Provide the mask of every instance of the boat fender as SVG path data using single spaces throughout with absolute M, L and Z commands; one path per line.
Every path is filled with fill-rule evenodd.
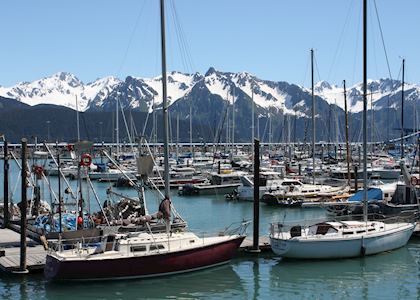
M 414 186 L 419 185 L 420 185 L 420 179 L 415 177 L 416 176 L 412 176 L 410 180 L 412 185 Z
M 41 235 L 40 238 L 40 240 L 44 248 L 44 250 L 48 251 L 47 250 L 49 249 L 47 240 L 45 236 L 46 235 Z
M 361 243 L 362 241 L 360 252 L 360 256 L 363 257 L 365 256 L 366 252 L 366 247 L 364 245 L 364 240 L 362 235 L 362 239 Z

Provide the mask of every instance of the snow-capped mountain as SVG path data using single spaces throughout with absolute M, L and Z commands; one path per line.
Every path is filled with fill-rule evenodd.
M 95 110 L 115 110 L 117 99 L 120 104 L 124 108 L 128 107 L 134 109 L 144 111 L 151 111 L 153 106 L 158 107 L 162 102 L 162 83 L 161 76 L 153 78 L 137 78 L 128 76 L 125 81 L 117 85 L 113 89 L 105 98 L 101 98 L 99 102 L 94 99 L 89 103 L 88 109 Z M 202 75 L 198 74 L 185 74 L 178 72 L 169 72 L 167 76 L 168 83 L 167 87 L 168 101 L 170 105 L 177 100 L 185 96 L 198 81 L 202 79 Z
M 84 85 L 75 75 L 65 72 L 60 72 L 32 82 L 23 82 L 11 87 L 0 87 L 0 95 L 4 97 L 13 98 L 31 106 L 39 104 L 51 104 L 63 106 L 76 109 L 76 96 L 78 103 L 78 109 L 82 111 L 86 110 L 92 101 L 100 102 L 108 96 L 109 92 L 115 88 L 121 81 L 114 77 L 106 77 Z
M 255 104 L 255 124 L 262 140 L 268 141 L 268 124 L 272 124 L 274 141 L 290 141 L 292 137 L 304 142 L 309 140 L 312 111 L 312 96 L 309 88 L 281 81 L 263 80 L 247 72 L 224 72 L 211 68 L 204 74 L 186 74 L 178 72 L 167 73 L 169 109 L 172 120 L 176 116 L 189 127 L 190 111 L 195 129 L 193 135 L 194 141 L 209 140 L 226 140 L 225 134 L 226 128 L 230 130 L 234 127 L 232 119 L 235 118 L 235 136 L 240 140 L 249 141 L 251 137 L 252 119 L 252 98 Z M 162 104 L 162 76 L 148 78 L 127 76 L 124 81 L 114 77 L 105 77 L 86 84 L 70 73 L 61 72 L 32 82 L 23 82 L 10 87 L 0 87 L 0 114 L 5 128 L 1 129 L 15 135 L 16 140 L 22 136 L 32 136 L 42 133 L 46 119 L 55 125 L 66 121 L 69 125 L 75 117 L 69 108 L 76 109 L 76 96 L 79 110 L 86 111 L 86 116 L 92 116 L 92 120 L 87 117 L 84 122 L 91 122 L 86 128 L 92 128 L 92 136 L 100 134 L 93 129 L 98 127 L 99 120 L 109 132 L 113 132 L 112 116 L 109 112 L 115 111 L 117 103 L 124 108 L 130 108 L 137 117 L 138 126 L 151 129 L 151 124 L 142 124 L 147 120 L 145 112 L 150 112 L 155 107 L 160 111 Z M 377 140 L 383 140 L 398 136 L 401 123 L 401 82 L 389 79 L 380 79 L 368 81 L 369 100 L 372 99 L 374 111 L 368 114 L 374 119 L 375 129 L 370 129 L 378 134 Z M 344 120 L 344 96 L 342 87 L 322 81 L 315 84 L 316 136 L 317 140 L 329 141 L 333 135 L 338 140 L 343 136 Z M 361 112 L 363 107 L 361 83 L 347 88 L 347 95 L 352 136 L 359 136 L 361 123 Z M 405 84 L 406 109 L 404 126 L 406 129 L 415 128 L 420 112 L 420 87 L 414 84 Z M 8 113 L 12 110 L 26 120 L 23 124 L 17 125 L 15 116 Z M 68 125 L 57 131 L 57 136 L 67 137 Z M 53 104 L 58 106 L 34 106 L 38 104 Z M 37 119 L 29 117 L 35 111 Z M 20 125 L 20 132 L 14 131 Z
M 228 101 L 236 101 L 235 91 L 239 90 L 247 95 L 248 97 L 253 98 L 255 104 L 261 108 L 282 110 L 285 114 L 294 114 L 298 113 L 293 108 L 293 104 L 289 101 L 291 97 L 284 88 L 282 90 L 282 85 L 273 81 L 262 80 L 246 72 L 235 73 L 219 72 L 212 68 L 210 68 L 205 75 L 204 79 L 205 85 L 212 94 L 217 95 Z
M 117 99 L 121 106 L 143 111 L 151 111 L 154 107 L 160 107 L 162 100 L 162 85 L 161 76 L 152 78 L 128 77 L 123 81 L 114 77 L 107 77 L 98 79 L 93 82 L 85 84 L 72 74 L 62 72 L 31 82 L 23 82 L 10 87 L 0 87 L 0 96 L 15 99 L 31 106 L 39 104 L 52 104 L 64 106 L 76 109 L 76 96 L 79 110 L 115 110 Z M 311 104 L 310 89 L 283 82 L 263 80 L 247 72 L 232 73 L 228 72 L 222 72 L 211 68 L 203 75 L 198 73 L 192 74 L 186 74 L 179 72 L 168 72 L 168 95 L 169 105 L 187 98 L 194 102 L 199 102 L 198 98 L 204 95 L 212 95 L 226 102 L 233 103 L 242 98 L 253 99 L 257 107 L 266 111 L 280 112 L 286 114 L 307 117 L 311 115 L 310 108 Z M 386 79 L 368 81 L 368 89 L 375 111 L 388 107 L 399 108 L 398 98 L 401 94 L 401 81 Z M 334 104 L 344 110 L 343 88 L 321 80 L 315 86 L 315 92 L 320 100 L 325 101 L 321 106 Z M 351 87 L 347 88 L 348 106 L 350 112 L 357 113 L 363 109 L 362 92 L 362 84 L 357 84 Z M 405 96 L 407 100 L 420 98 L 420 87 L 413 84 L 405 84 Z M 195 88 L 194 97 L 189 97 Z M 321 111 L 326 108 L 319 107 Z
M 386 108 L 395 108 L 400 107 L 402 87 L 401 86 L 401 81 L 389 79 L 381 79 L 377 80 L 368 80 L 368 84 L 367 88 L 368 92 L 368 109 L 371 109 L 371 102 L 373 105 L 373 109 L 378 110 Z M 331 104 L 335 104 L 344 110 L 344 94 L 343 87 L 332 85 L 325 81 L 319 81 L 314 88 L 316 94 Z M 360 83 L 347 88 L 347 94 L 348 108 L 350 112 L 355 113 L 361 112 L 363 109 L 363 99 L 362 84 Z M 420 98 L 420 86 L 406 83 L 404 89 L 404 100 L 411 102 Z

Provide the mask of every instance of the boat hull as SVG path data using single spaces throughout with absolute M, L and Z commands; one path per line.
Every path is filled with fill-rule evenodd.
M 91 259 L 79 260 L 60 260 L 51 255 L 47 255 L 46 264 L 44 270 L 45 277 L 49 280 L 96 280 L 117 279 L 155 277 L 193 271 L 218 265 L 229 262 L 244 239 L 244 235 L 223 242 L 202 247 L 181 251 L 176 251 L 165 254 L 160 254 L 145 256 L 137 256 L 98 260 Z
M 369 235 L 362 236 L 346 239 L 320 239 L 316 240 L 312 239 L 298 239 L 294 238 L 285 240 L 270 237 L 270 242 L 273 252 L 283 257 L 289 258 L 308 259 L 332 259 L 357 257 L 367 255 L 372 255 L 387 251 L 393 250 L 405 246 L 412 234 L 415 226 L 414 224 L 408 224 L 399 230 L 390 232 L 386 234 L 369 236 Z

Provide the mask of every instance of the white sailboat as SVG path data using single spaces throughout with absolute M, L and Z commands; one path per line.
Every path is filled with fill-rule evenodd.
M 363 221 L 350 221 L 314 222 L 308 226 L 297 224 L 271 223 L 270 242 L 273 251 L 280 256 L 289 258 L 312 259 L 327 259 L 355 257 L 375 254 L 399 248 L 406 245 L 415 228 L 416 222 L 399 220 L 393 223 L 389 223 L 374 221 L 368 221 L 367 214 L 367 189 L 365 189 L 364 198 Z M 367 91 L 366 34 L 367 0 L 363 0 L 363 12 L 364 34 L 363 39 L 364 43 L 363 52 L 363 94 L 364 98 L 363 121 L 363 156 L 364 184 L 367 185 L 367 128 L 366 124 L 367 118 L 367 101 L 366 97 Z

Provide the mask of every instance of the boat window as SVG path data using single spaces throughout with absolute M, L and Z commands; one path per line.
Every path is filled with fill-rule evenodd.
M 266 186 L 267 182 L 267 179 L 265 178 L 260 178 L 259 183 L 260 186 Z
M 195 240 L 191 240 L 188 242 L 192 243 L 195 243 Z
M 353 232 L 351 231 L 345 231 L 341 234 L 346 235 L 353 234 Z
M 159 245 L 151 245 L 150 247 L 150 251 L 151 251 L 159 249 L 164 249 L 165 247 L 161 244 L 157 244 Z
M 316 234 L 319 235 L 324 235 L 328 233 L 336 233 L 337 231 L 338 230 L 331 225 L 327 223 L 320 223 L 322 224 L 318 224 L 317 227 Z
M 132 252 L 142 252 L 146 251 L 146 246 L 132 246 L 130 247 L 131 251 Z
M 220 185 L 222 182 L 221 177 L 217 176 L 212 176 L 212 180 L 211 181 L 213 185 Z
M 301 230 L 302 230 L 301 226 L 297 225 L 298 226 L 293 226 L 290 230 L 291 238 L 301 236 Z

